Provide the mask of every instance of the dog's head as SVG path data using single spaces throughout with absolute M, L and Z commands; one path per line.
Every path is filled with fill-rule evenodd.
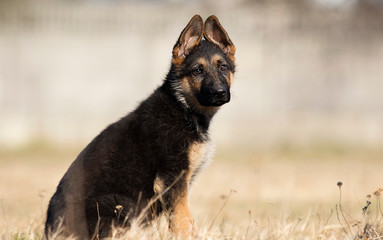
M 172 83 L 173 88 L 176 93 L 177 99 L 182 102 L 188 107 L 194 108 L 202 113 L 215 112 L 218 107 L 230 101 L 230 87 L 233 80 L 233 76 L 235 69 L 234 59 L 235 48 L 227 34 L 215 16 L 211 16 L 206 20 L 204 25 L 202 19 L 199 15 L 195 15 L 182 32 L 178 40 L 173 49 L 172 67 L 177 78 Z

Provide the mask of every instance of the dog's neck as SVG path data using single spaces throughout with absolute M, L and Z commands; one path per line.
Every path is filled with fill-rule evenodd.
M 185 113 L 188 124 L 193 130 L 195 130 L 203 135 L 207 134 L 211 121 L 213 117 L 217 111 L 219 107 L 215 107 L 213 111 L 202 112 L 185 101 L 180 101 L 179 97 L 175 91 L 172 81 L 180 81 L 169 77 L 175 76 L 169 73 L 163 84 L 160 88 L 165 94 L 169 96 L 171 100 L 175 102 L 178 110 Z
M 211 117 L 201 114 L 200 114 L 194 111 L 190 111 L 189 109 L 188 115 L 188 119 L 190 124 L 192 124 L 194 129 L 198 132 L 202 134 L 207 134 L 210 124 L 211 121 L 213 116 L 209 116 Z

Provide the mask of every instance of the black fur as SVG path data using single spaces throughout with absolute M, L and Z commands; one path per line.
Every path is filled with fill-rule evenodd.
M 163 181 L 165 186 L 171 185 L 181 173 L 189 169 L 188 148 L 195 142 L 205 142 L 209 140 L 208 129 L 214 113 L 200 111 L 196 108 L 179 100 L 179 94 L 183 94 L 179 88 L 175 88 L 184 77 L 191 77 L 193 66 L 198 58 L 203 57 L 207 59 L 216 54 L 221 55 L 228 67 L 227 71 L 234 72 L 234 64 L 227 56 L 220 47 L 206 40 L 202 40 L 190 52 L 181 64 L 172 64 L 169 72 L 163 84 L 158 88 L 132 112 L 123 118 L 107 127 L 82 151 L 61 180 L 49 204 L 45 229 L 45 233 L 48 238 L 58 230 L 61 222 L 67 233 L 82 238 L 91 238 L 97 232 L 102 238 L 108 235 L 112 223 L 121 226 L 128 226 L 131 220 L 137 216 L 155 194 L 153 189 L 154 181 L 158 177 Z M 202 84 L 206 85 L 200 93 L 201 105 L 219 106 L 230 100 L 229 87 L 225 81 L 224 74 L 220 75 L 218 84 L 209 74 L 214 70 L 206 70 L 206 75 Z M 163 197 L 162 206 L 160 203 L 156 212 L 147 214 L 147 221 L 161 212 L 172 208 L 173 199 L 184 185 L 187 180 L 182 177 Z M 216 86 L 225 90 L 227 99 L 221 97 L 222 104 L 214 105 L 210 99 Z M 122 206 L 122 210 L 115 207 Z

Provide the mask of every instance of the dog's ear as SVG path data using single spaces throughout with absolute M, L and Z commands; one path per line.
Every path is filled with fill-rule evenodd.
M 203 33 L 203 21 L 201 17 L 197 14 L 190 20 L 188 24 L 182 32 L 178 40 L 173 49 L 173 62 L 178 63 L 182 62 L 185 58 L 195 46 L 197 46 L 201 40 Z
M 205 39 L 217 45 L 233 60 L 234 60 L 234 56 L 236 49 L 234 45 L 230 39 L 228 35 L 224 29 L 221 25 L 217 17 L 213 15 L 212 15 L 205 21 L 204 28 L 204 35 Z

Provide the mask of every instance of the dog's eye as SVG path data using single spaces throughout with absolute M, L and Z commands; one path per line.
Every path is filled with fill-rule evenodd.
M 219 66 L 219 70 L 222 72 L 226 72 L 228 69 L 227 65 L 223 65 L 225 64 Z
M 196 68 L 192 70 L 192 74 L 195 76 L 197 76 L 201 74 L 202 72 L 203 71 L 199 68 Z

